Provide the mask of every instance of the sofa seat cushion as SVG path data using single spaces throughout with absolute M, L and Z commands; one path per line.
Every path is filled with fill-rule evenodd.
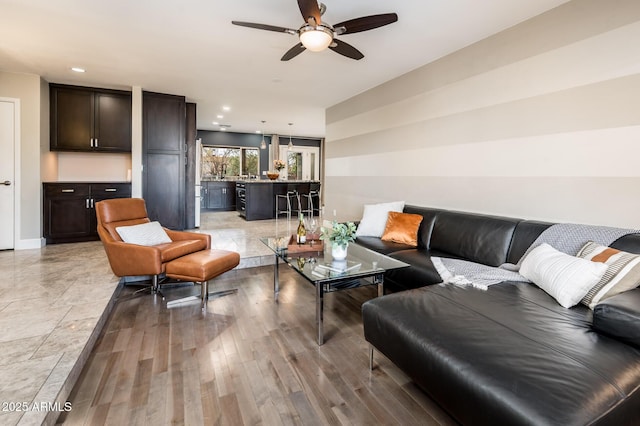
M 390 241 L 384 241 L 377 237 L 357 237 L 355 242 L 358 244 L 367 248 L 386 255 L 398 251 L 408 249 L 414 249 L 410 245 L 398 243 Z
M 207 249 L 207 244 L 205 240 L 181 240 L 155 246 L 153 246 L 160 250 L 161 261 L 164 263 L 185 255 Z
M 448 285 L 435 285 L 381 297 L 365 302 L 362 309 L 365 338 L 404 371 L 438 403 L 462 424 L 538 424 L 542 425 L 629 424 L 640 421 L 640 388 L 640 349 L 592 331 L 590 327 L 592 312 L 582 304 L 570 309 L 564 309 L 538 287 L 525 283 L 500 283 L 486 290 Z

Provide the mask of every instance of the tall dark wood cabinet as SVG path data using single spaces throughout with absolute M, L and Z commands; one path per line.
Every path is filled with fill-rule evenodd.
M 131 152 L 132 118 L 131 92 L 81 87 L 55 84 L 50 84 L 50 113 L 51 117 L 50 150 L 55 151 L 90 151 L 113 152 Z
M 177 230 L 185 229 L 186 224 L 185 213 L 185 185 L 186 155 L 185 134 L 186 104 L 184 96 L 179 96 L 147 92 L 143 92 L 143 196 L 145 200 L 149 218 L 160 222 L 163 226 Z

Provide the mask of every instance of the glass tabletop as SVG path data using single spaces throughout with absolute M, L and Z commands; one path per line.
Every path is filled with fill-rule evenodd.
M 326 245 L 323 250 L 313 251 L 310 246 L 309 251 L 290 253 L 287 247 L 289 240 L 289 236 L 278 238 L 274 237 L 268 238 L 260 238 L 261 242 L 268 246 L 278 258 L 285 262 L 311 281 L 320 283 L 347 280 L 351 278 L 365 277 L 379 273 L 383 273 L 387 270 L 408 267 L 407 263 L 397 260 L 354 243 L 349 244 L 346 259 L 341 261 L 334 260 L 331 255 L 330 245 Z

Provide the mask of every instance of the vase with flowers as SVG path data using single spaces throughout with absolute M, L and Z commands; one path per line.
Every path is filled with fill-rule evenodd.
M 356 235 L 356 226 L 353 222 L 339 223 L 333 220 L 331 227 L 329 228 L 322 227 L 320 239 L 324 241 L 328 241 L 331 245 L 331 255 L 334 260 L 346 260 L 348 244 L 355 241 Z
M 267 175 L 269 179 L 274 180 L 278 178 L 281 171 L 283 169 L 287 166 L 286 165 L 284 161 L 279 159 L 275 159 L 273 163 L 274 163 L 274 168 L 276 169 L 275 171 L 271 171 L 271 170 L 267 172 Z

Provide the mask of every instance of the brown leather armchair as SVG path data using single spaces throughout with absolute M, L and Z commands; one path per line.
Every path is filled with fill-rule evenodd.
M 97 230 L 106 252 L 111 267 L 114 274 L 119 277 L 132 276 L 152 276 L 151 293 L 159 293 L 159 277 L 165 273 L 165 267 L 167 262 L 194 252 L 211 249 L 211 236 L 207 234 L 179 231 L 164 228 L 172 242 L 153 246 L 146 246 L 124 243 L 116 230 L 117 227 L 135 225 L 150 222 L 148 217 L 144 200 L 137 198 L 120 198 L 97 202 L 95 206 L 97 221 Z

